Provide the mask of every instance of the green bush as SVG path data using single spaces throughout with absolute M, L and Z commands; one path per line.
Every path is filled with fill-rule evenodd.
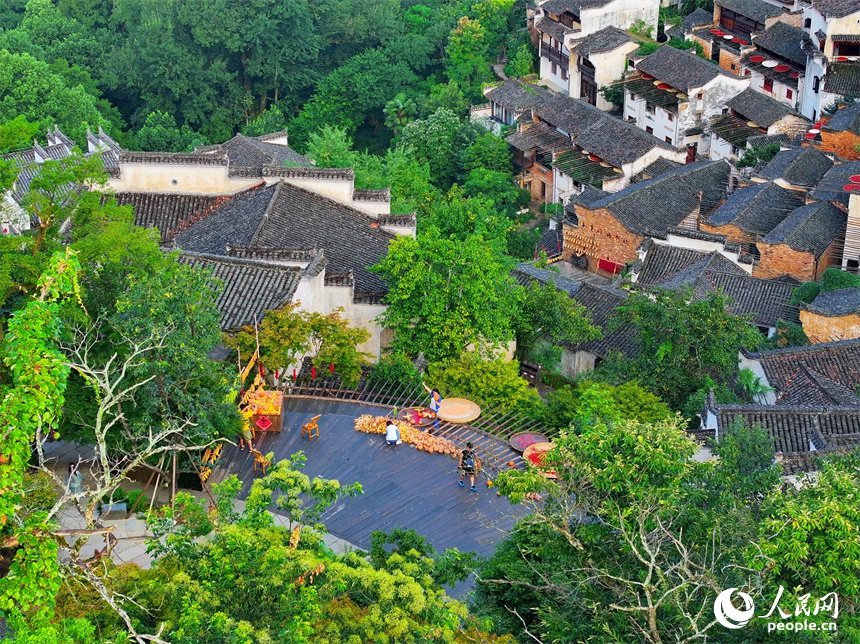
M 519 362 L 500 359 L 485 359 L 473 352 L 467 352 L 458 358 L 440 361 L 428 365 L 428 384 L 439 389 L 444 397 L 462 397 L 475 401 L 488 411 L 508 412 L 516 409 L 530 415 L 538 412 L 542 402 L 536 390 L 530 387 L 528 382 L 519 376 Z
M 411 359 L 405 354 L 401 352 L 394 352 L 385 355 L 381 358 L 378 364 L 374 367 L 370 376 L 370 381 L 375 384 L 395 381 L 402 384 L 412 384 L 418 386 L 421 382 L 421 375 L 414 365 Z
M 817 295 L 821 292 L 821 284 L 817 282 L 807 282 L 792 291 L 792 296 L 790 300 L 792 304 L 808 303 L 813 301 Z
M 821 291 L 827 291 L 836 290 L 844 288 L 856 287 L 860 287 L 860 276 L 846 272 L 838 268 L 829 268 L 822 274 L 821 285 Z
M 644 389 L 637 382 L 630 382 L 615 386 L 603 383 L 588 381 L 583 381 L 571 386 L 566 386 L 549 394 L 544 412 L 544 420 L 550 427 L 561 428 L 569 427 L 582 412 L 582 397 L 587 392 L 604 394 L 610 402 L 618 416 L 624 420 L 635 420 L 641 422 L 657 422 L 671 417 L 671 410 L 660 398 Z

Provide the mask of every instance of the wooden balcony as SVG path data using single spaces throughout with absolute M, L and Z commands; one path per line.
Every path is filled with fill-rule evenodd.
M 567 70 L 569 69 L 569 56 L 557 50 L 546 47 L 542 43 L 541 52 L 541 56 L 553 62 Z

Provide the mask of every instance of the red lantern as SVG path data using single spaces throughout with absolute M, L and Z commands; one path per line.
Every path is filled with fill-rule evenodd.
M 334 364 L 332 363 L 330 363 L 329 368 L 330 374 L 334 375 Z
M 258 364 L 259 370 L 259 374 L 261 377 L 261 379 L 264 375 L 263 370 L 263 366 L 261 362 L 259 363 Z
M 297 379 L 297 373 L 295 367 L 293 370 L 292 376 L 292 380 L 295 382 Z
M 312 379 L 315 379 L 316 377 L 316 368 L 317 367 L 313 366 L 312 367 L 311 373 Z
M 279 376 L 279 370 L 276 369 L 274 373 L 275 379 L 277 380 Z

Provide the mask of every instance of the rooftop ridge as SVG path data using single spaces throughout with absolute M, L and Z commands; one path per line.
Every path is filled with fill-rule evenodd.
M 391 188 L 386 188 L 382 189 L 353 189 L 353 201 L 366 201 L 389 202 L 391 199 Z
M 129 151 L 123 150 L 118 153 L 120 163 L 156 163 L 182 165 L 210 165 L 229 166 L 227 154 L 178 153 Z
M 255 259 L 203 253 L 181 249 L 175 250 L 181 255 L 196 257 L 210 261 L 221 263 L 272 268 L 290 272 L 301 273 L 302 269 L 300 267 L 284 265 L 283 263 L 259 259 Z
M 354 170 L 352 167 L 348 168 L 329 168 L 307 167 L 264 166 L 262 172 L 262 177 L 293 178 L 310 178 L 333 179 L 354 180 Z

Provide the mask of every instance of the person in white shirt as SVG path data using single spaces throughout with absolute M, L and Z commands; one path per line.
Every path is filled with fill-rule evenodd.
M 393 422 L 389 422 L 386 429 L 386 439 L 388 444 L 393 445 L 402 443 L 400 436 L 400 432 L 398 426 Z

